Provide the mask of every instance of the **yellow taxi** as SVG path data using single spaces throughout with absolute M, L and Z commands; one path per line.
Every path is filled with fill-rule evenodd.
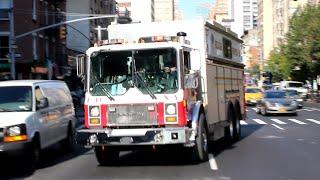
M 262 99 L 263 94 L 261 89 L 257 87 L 246 87 L 245 90 L 245 101 L 247 105 L 254 105 L 258 102 L 257 101 Z

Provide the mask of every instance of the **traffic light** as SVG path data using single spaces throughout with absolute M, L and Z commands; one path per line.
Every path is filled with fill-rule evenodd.
M 62 26 L 61 28 L 60 26 L 59 33 L 59 38 L 61 39 L 65 39 L 66 37 L 66 28 Z
M 267 84 L 271 84 L 272 82 L 272 78 L 273 76 L 271 72 L 263 72 L 262 76 L 265 77 L 265 80 Z

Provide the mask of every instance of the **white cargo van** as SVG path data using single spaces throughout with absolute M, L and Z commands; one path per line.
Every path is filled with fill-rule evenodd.
M 40 153 L 42 149 L 59 142 L 68 149 L 72 148 L 74 139 L 75 115 L 74 108 L 69 90 L 66 84 L 62 81 L 40 80 L 15 80 L 13 81 L 6 81 L 0 82 L 0 154 L 13 155 L 21 155 L 34 165 L 36 165 L 39 161 Z
M 297 81 L 281 81 L 280 84 L 280 89 L 283 90 L 295 90 L 299 93 L 300 97 L 305 98 L 306 98 L 308 91 L 308 89 L 303 86 L 305 85 L 301 82 Z

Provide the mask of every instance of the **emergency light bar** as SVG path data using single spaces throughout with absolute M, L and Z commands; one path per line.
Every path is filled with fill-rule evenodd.
M 175 36 L 153 36 L 149 37 L 143 37 L 139 38 L 138 42 L 141 43 L 145 43 L 160 42 L 178 42 L 178 38 Z

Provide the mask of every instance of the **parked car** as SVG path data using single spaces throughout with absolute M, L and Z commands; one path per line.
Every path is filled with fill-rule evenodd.
M 268 90 L 266 91 L 265 91 L 262 99 L 257 102 L 256 107 L 256 113 L 261 113 L 262 115 L 275 114 L 290 114 L 297 115 L 297 111 L 298 105 L 297 101 L 286 96 L 286 92 L 281 90 Z
M 40 152 L 44 149 L 56 143 L 60 142 L 65 149 L 72 149 L 74 140 L 75 124 L 75 113 L 70 92 L 66 84 L 62 81 L 38 80 L 14 80 L 0 82 L 0 154 L 4 154 L 7 156 L 21 156 L 24 161 L 30 163 L 31 167 L 35 167 L 40 161 Z
M 245 101 L 247 105 L 255 105 L 259 99 L 260 100 L 262 97 L 262 90 L 260 88 L 256 87 L 246 87 L 245 90 Z
M 298 108 L 302 108 L 303 106 L 303 99 L 296 90 L 287 89 L 286 91 L 285 89 L 286 93 L 287 97 L 288 97 L 296 101 L 298 105 Z

